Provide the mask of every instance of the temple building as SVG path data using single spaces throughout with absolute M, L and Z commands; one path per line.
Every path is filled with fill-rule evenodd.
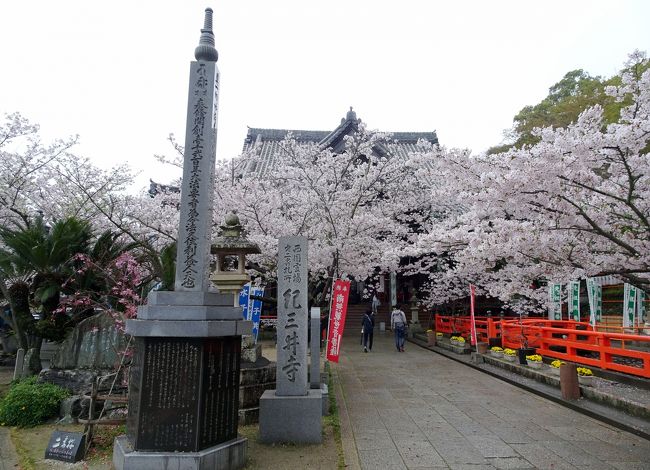
M 328 148 L 335 152 L 343 152 L 345 147 L 345 137 L 357 133 L 361 121 L 351 107 L 345 117 L 341 119 L 340 123 L 334 130 L 301 130 L 254 128 L 249 128 L 243 147 L 243 155 L 235 165 L 234 174 L 239 177 L 262 177 L 277 165 L 282 150 L 281 144 L 289 134 L 300 144 L 316 144 L 323 149 Z M 391 276 L 387 273 L 380 279 L 379 292 L 382 304 L 378 320 L 387 321 L 390 304 L 396 302 L 400 304 L 413 300 L 414 291 L 419 288 L 424 280 L 417 277 L 405 278 L 399 274 Z M 438 138 L 435 131 L 428 132 L 389 132 L 396 145 L 392 151 L 398 157 L 407 155 L 418 150 L 417 145 L 419 141 L 426 141 L 432 144 L 438 144 Z M 363 280 L 357 280 L 351 284 L 350 305 L 346 326 L 357 326 L 369 300 L 362 298 L 365 286 Z M 388 150 L 379 143 L 372 150 L 379 156 L 388 155 Z M 274 286 L 268 286 L 267 292 L 273 296 Z M 391 287 L 391 278 L 397 287 Z M 256 158 L 246 158 L 251 155 Z
M 329 148 L 335 152 L 343 152 L 345 144 L 344 138 L 355 133 L 358 129 L 361 122 L 357 117 L 355 112 L 350 108 L 345 117 L 341 119 L 340 125 L 331 131 L 301 130 L 249 128 L 243 147 L 244 153 L 252 151 L 258 158 L 249 161 L 243 160 L 238 164 L 238 172 L 243 175 L 254 175 L 262 176 L 276 165 L 276 157 L 280 151 L 280 144 L 290 133 L 298 143 L 311 144 L 317 144 L 322 148 Z M 436 132 L 391 132 L 393 138 L 397 144 L 398 152 L 403 152 L 404 157 L 408 152 L 416 151 L 417 142 L 423 140 L 435 144 L 439 143 Z M 387 151 L 378 144 L 373 150 L 380 156 Z

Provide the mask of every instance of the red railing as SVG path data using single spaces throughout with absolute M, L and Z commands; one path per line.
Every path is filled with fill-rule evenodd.
M 500 338 L 503 346 L 515 349 L 523 347 L 535 348 L 538 354 L 549 357 L 614 371 L 650 378 L 650 336 L 618 332 L 594 331 L 588 323 L 583 322 L 536 319 L 526 319 L 522 321 L 517 319 L 499 320 L 479 316 L 476 320 L 477 335 L 480 341 L 486 341 L 491 338 Z M 436 316 L 436 331 L 450 334 L 456 332 L 468 339 L 470 334 L 470 317 Z

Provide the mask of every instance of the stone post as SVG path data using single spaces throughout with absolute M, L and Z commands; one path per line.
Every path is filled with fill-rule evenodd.
M 306 237 L 283 237 L 279 239 L 278 278 L 277 364 L 276 381 L 276 390 L 266 390 L 260 400 L 260 441 L 264 443 L 284 442 L 305 443 L 320 443 L 322 439 L 321 426 L 322 392 L 307 387 L 307 303 L 308 261 L 307 241 Z
M 310 312 L 311 326 L 311 337 L 310 352 L 311 356 L 310 361 L 310 389 L 320 389 L 320 308 L 312 307 Z
M 181 194 L 175 292 L 151 292 L 146 306 L 139 307 L 137 318 L 126 321 L 126 332 L 134 337 L 135 349 L 129 384 L 129 412 L 127 420 L 127 435 L 115 438 L 113 460 L 116 470 L 149 468 L 220 469 L 242 468 L 246 462 L 246 439 L 237 436 L 241 337 L 251 332 L 251 323 L 242 319 L 241 308 L 233 306 L 232 295 L 227 295 L 210 289 L 208 270 L 213 207 L 212 202 L 215 160 L 219 72 L 216 66 L 217 55 L 212 30 L 212 10 L 207 8 L 199 45 L 195 50 L 196 61 L 191 61 L 183 177 Z

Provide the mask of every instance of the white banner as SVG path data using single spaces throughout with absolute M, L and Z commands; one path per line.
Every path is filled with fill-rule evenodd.
M 562 284 L 556 283 L 549 283 L 549 305 L 548 316 L 549 320 L 562 320 L 562 311 L 561 292 Z
M 568 310 L 569 318 L 571 318 L 575 321 L 580 321 L 580 281 L 572 281 L 567 284 L 568 296 Z
M 624 287 L 623 319 L 623 327 L 630 328 L 635 326 L 636 307 L 637 295 L 637 291 L 636 287 L 625 282 Z
M 637 289 L 637 293 L 638 297 L 637 302 L 637 320 L 640 326 L 642 326 L 648 321 L 647 317 L 646 302 L 645 304 L 646 298 L 646 292 L 640 289 Z

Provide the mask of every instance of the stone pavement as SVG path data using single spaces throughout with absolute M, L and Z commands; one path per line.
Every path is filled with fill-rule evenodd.
M 14 447 L 10 439 L 9 432 L 9 428 L 5 427 L 0 427 L 0 470 L 14 470 L 18 469 L 17 456 L 15 452 Z
M 560 469 L 650 469 L 650 441 L 610 426 L 410 343 L 406 344 L 406 353 L 395 352 L 391 333 L 375 333 L 375 344 L 371 353 L 362 353 L 357 334 L 345 337 L 340 364 L 331 364 L 341 386 L 337 391 L 343 400 L 338 399 L 346 463 L 351 469 L 409 469 L 440 468 L 463 469 L 523 468 Z

